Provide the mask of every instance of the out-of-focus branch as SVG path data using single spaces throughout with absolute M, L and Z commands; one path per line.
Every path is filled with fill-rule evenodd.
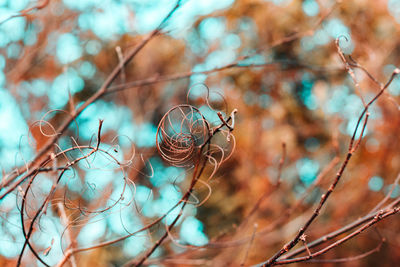
M 14 18 L 26 16 L 31 12 L 37 10 L 43 9 L 44 8 L 49 4 L 50 0 L 40 0 L 42 1 L 38 1 L 38 3 L 34 6 L 30 8 L 25 9 L 19 12 L 18 14 L 14 15 L 11 16 L 4 20 L 0 22 L 0 26 L 1 25 Z
M 165 24 L 175 11 L 179 8 L 181 1 L 179 0 L 173 8 L 162 21 L 158 27 L 154 30 L 131 50 L 127 54 L 123 59 L 114 69 L 109 75 L 99 90 L 83 103 L 80 107 L 75 110 L 71 111 L 71 116 L 63 122 L 56 132 L 46 143 L 40 151 L 38 151 L 34 159 L 26 166 L 19 168 L 16 172 L 9 175 L 7 179 L 3 180 L 0 189 L 10 186 L 8 190 L 0 196 L 0 200 L 7 194 L 12 191 L 28 177 L 27 175 L 23 176 L 12 185 L 11 184 L 17 177 L 31 169 L 30 175 L 35 172 L 38 167 L 36 166 L 41 166 L 48 158 L 40 160 L 54 145 L 57 141 L 67 129 L 72 122 L 91 104 L 103 96 L 107 91 L 111 85 L 121 72 L 124 66 L 128 64 L 153 38 L 160 34 Z

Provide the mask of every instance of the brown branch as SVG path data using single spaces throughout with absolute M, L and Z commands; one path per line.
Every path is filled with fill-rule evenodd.
M 333 182 L 325 194 L 322 195 L 319 203 L 317 207 L 311 216 L 306 222 L 299 230 L 298 234 L 290 241 L 283 246 L 280 250 L 269 259 L 261 264 L 264 266 L 269 266 L 274 265 L 279 258 L 290 250 L 299 242 L 300 238 L 305 232 L 312 223 L 318 216 L 322 208 L 336 187 L 342 176 L 354 152 L 354 144 L 357 132 L 362 119 L 367 112 L 370 105 L 372 105 L 384 92 L 391 83 L 396 75 L 400 74 L 400 69 L 395 69 L 392 74 L 388 81 L 375 96 L 375 97 L 366 104 L 357 122 L 356 126 L 349 144 L 348 152 Z M 366 121 L 363 126 L 362 133 L 366 126 Z M 368 117 L 367 115 L 365 122 Z M 359 137 L 362 138 L 362 136 Z
M 65 253 L 64 258 L 55 266 L 61 267 L 65 264 L 72 255 L 82 252 L 87 251 L 106 246 L 114 244 L 126 239 L 146 230 L 147 230 L 161 222 L 166 216 L 183 202 L 181 209 L 187 204 L 187 199 L 191 196 L 192 192 L 189 188 L 192 188 L 192 191 L 200 176 L 195 174 L 198 172 L 194 172 L 194 177 L 199 177 L 192 180 L 191 184 L 183 197 L 172 207 L 165 214 L 138 230 L 122 237 L 116 238 L 116 239 L 100 243 L 96 245 L 84 248 L 78 248 L 70 249 Z M 203 145 L 201 150 L 207 145 L 209 145 L 213 136 L 224 127 L 223 123 L 212 130 L 211 135 Z M 161 244 L 168 235 L 168 230 L 154 245 L 152 249 L 147 253 L 148 257 L 152 254 L 157 247 Z M 140 262 L 134 261 L 129 261 L 126 265 L 136 265 Z M 204 163 L 202 167 L 198 173 L 201 174 L 205 167 Z M 226 119 L 226 122 L 229 122 L 232 118 L 231 116 Z M 236 115 L 233 111 L 232 116 Z M 207 149 L 207 154 L 209 151 Z M 178 215 L 179 217 L 182 215 Z
M 64 205 L 60 202 L 58 202 L 57 205 L 58 208 L 60 213 L 60 219 L 66 228 L 65 229 L 67 238 L 67 242 L 69 247 L 73 247 L 75 242 L 72 237 L 71 233 L 68 227 L 69 223 L 69 220 L 65 211 Z M 77 265 L 76 260 L 74 256 L 71 256 L 71 263 L 72 267 L 77 267 Z
M 12 191 L 20 184 L 32 175 L 36 170 L 28 171 L 44 164 L 44 160 L 38 162 L 41 157 L 46 154 L 74 120 L 92 103 L 104 96 L 108 94 L 127 89 L 140 87 L 157 83 L 187 78 L 197 74 L 210 74 L 232 68 L 243 68 L 267 66 L 275 66 L 280 63 L 250 64 L 242 64 L 241 61 L 251 57 L 255 54 L 251 54 L 239 58 L 234 62 L 211 70 L 194 72 L 192 71 L 160 77 L 158 74 L 150 78 L 116 86 L 111 86 L 112 82 L 116 79 L 123 69 L 148 42 L 161 32 L 164 25 L 180 5 L 180 0 L 157 28 L 144 39 L 117 65 L 98 91 L 84 103 L 81 107 L 74 111 L 71 111 L 71 117 L 65 121 L 58 129 L 57 134 L 48 140 L 42 149 L 38 152 L 33 160 L 26 166 L 20 167 L 5 175 L 0 185 L 0 191 L 6 187 L 10 187 L 7 192 L 0 196 L 0 200 L 6 195 Z M 268 47 L 270 49 L 295 40 L 305 35 L 312 34 L 315 29 L 320 26 L 324 19 L 332 12 L 333 8 L 329 12 L 325 12 L 312 29 L 304 32 L 298 33 L 285 37 Z M 325 72 L 329 69 L 317 68 L 302 63 L 285 61 L 284 64 L 307 68 Z M 10 184 L 17 178 L 25 172 L 30 172 L 29 174 L 22 177 L 12 185 Z M 340 71 L 341 69 L 336 69 Z
M 396 178 L 389 191 L 383 199 L 369 212 L 371 213 L 376 212 L 391 196 L 394 190 L 398 184 L 400 180 L 400 173 L 399 173 Z
M 45 263 L 37 253 L 29 241 L 34 229 L 34 222 L 38 219 L 40 214 L 45 211 L 48 204 L 51 200 L 51 198 L 55 192 L 58 184 L 66 171 L 72 166 L 73 166 L 80 161 L 89 157 L 95 153 L 99 150 L 101 131 L 102 126 L 103 122 L 102 120 L 99 121 L 98 136 L 98 141 L 96 147 L 92 149 L 89 153 L 72 161 L 73 162 L 68 162 L 59 175 L 56 182 L 53 185 L 42 204 L 36 212 L 32 220 L 31 220 L 28 232 L 26 232 L 25 227 L 24 213 L 26 201 L 26 197 L 29 191 L 34 180 L 35 176 L 31 178 L 23 196 L 22 201 L 20 212 L 21 223 L 22 225 L 22 229 L 25 239 L 25 241 L 18 258 L 17 266 L 20 266 L 25 248 L 26 248 L 27 244 L 34 255 L 40 262 L 46 266 L 50 266 L 46 263 Z M 50 156 L 51 161 L 57 157 L 53 152 Z
M 3 181 L 0 187 L 0 190 L 6 187 L 10 186 L 6 193 L 5 193 L 0 196 L 0 200 L 19 185 L 37 169 L 37 166 L 41 166 L 47 159 L 41 160 L 39 159 L 48 152 L 67 129 L 72 122 L 91 104 L 103 96 L 121 72 L 124 66 L 128 64 L 145 46 L 149 42 L 160 33 L 165 24 L 172 15 L 178 8 L 180 5 L 181 0 L 178 0 L 176 5 L 174 7 L 163 20 L 158 27 L 154 30 L 130 51 L 128 53 L 123 60 L 124 61 L 118 63 L 118 64 L 107 78 L 99 90 L 88 99 L 77 109 L 71 112 L 71 116 L 63 122 L 57 130 L 55 135 L 51 137 L 41 149 L 37 153 L 34 159 L 26 166 L 19 168 L 15 174 L 10 174 L 8 178 Z M 30 174 L 24 176 L 19 179 L 12 185 L 11 184 L 18 176 L 27 171 L 31 168 L 32 169 Z
M 277 176 L 276 183 L 275 187 L 278 189 L 281 183 L 281 177 L 283 166 L 285 162 L 286 156 L 286 143 L 284 142 L 282 142 L 282 155 L 280 160 L 279 163 Z
M 20 17 L 27 16 L 31 11 L 43 9 L 44 8 L 49 4 L 50 0 L 43 0 L 39 2 L 34 6 L 30 8 L 25 9 L 19 12 L 18 14 L 14 15 L 11 16 L 4 20 L 0 22 L 0 26 L 1 25 L 14 18 Z
M 324 254 L 330 250 L 336 247 L 354 237 L 360 234 L 367 229 L 385 218 L 395 214 L 399 212 L 400 208 L 397 207 L 395 208 L 384 211 L 380 211 L 372 220 L 361 227 L 355 231 L 339 240 L 328 246 L 308 256 L 300 257 L 291 259 L 279 260 L 274 263 L 274 265 L 278 265 L 289 264 L 299 262 L 307 261 L 313 258 Z
M 356 256 L 349 257 L 336 259 L 312 259 L 308 261 L 305 262 L 307 263 L 340 263 L 354 261 L 359 260 L 368 256 L 379 251 L 381 251 L 380 250 L 382 246 L 385 241 L 383 238 L 380 243 L 375 248 L 371 250 Z
M 261 67 L 275 69 L 282 71 L 283 70 L 288 70 L 296 68 L 305 68 L 316 72 L 339 71 L 343 71 L 343 68 L 329 68 L 317 67 L 306 64 L 293 61 L 286 61 L 288 60 L 281 61 L 277 60 L 273 62 L 262 63 L 258 64 L 246 64 L 242 63 L 242 61 L 254 55 L 248 55 L 240 58 L 233 62 L 220 67 L 208 70 L 202 71 L 189 71 L 180 73 L 161 76 L 157 74 L 152 77 L 146 79 L 130 82 L 123 84 L 117 85 L 110 87 L 105 94 L 109 94 L 134 88 L 137 88 L 154 84 L 159 83 L 183 79 L 193 77 L 191 76 L 202 74 L 206 75 L 232 69 L 239 68 L 259 68 Z
M 245 255 L 240 265 L 241 266 L 245 266 L 245 263 L 248 257 L 249 252 L 252 244 L 254 240 L 255 236 L 258 226 L 258 224 L 254 224 L 253 231 L 252 235 L 245 253 Z
M 311 256 L 312 254 L 307 244 L 306 240 L 306 236 L 304 233 L 300 238 L 301 241 L 303 242 L 304 246 L 306 249 L 308 255 Z
M 347 60 L 341 48 L 340 49 L 339 41 L 341 37 L 345 39 L 347 41 L 349 41 L 347 37 L 345 36 L 341 36 L 336 39 L 335 44 L 339 55 L 341 59 L 345 66 L 345 68 L 349 75 L 352 79 L 354 83 L 355 87 L 355 91 L 356 93 L 360 98 L 365 108 L 366 104 L 366 103 L 362 95 L 362 93 L 359 84 L 357 80 L 354 72 L 352 69 L 350 64 Z
M 309 248 L 311 248 L 317 246 L 330 240 L 359 226 L 362 224 L 367 222 L 371 220 L 380 213 L 377 210 L 376 212 L 370 213 L 359 219 L 339 229 L 321 237 L 316 240 L 309 243 L 308 244 Z M 300 254 L 307 250 L 303 247 L 289 253 L 284 257 L 282 258 L 285 259 L 290 258 Z M 395 207 L 400 204 L 400 198 L 398 198 L 392 202 L 385 207 L 384 209 L 391 209 Z
M 222 124 L 214 129 L 209 137 L 205 143 L 201 147 L 199 151 L 199 155 L 202 155 L 204 149 L 207 145 L 209 147 L 206 151 L 206 155 L 202 162 L 202 158 L 199 158 L 198 162 L 195 166 L 191 183 L 188 189 L 185 194 L 182 198 L 180 202 L 183 202 L 182 206 L 180 209 L 179 213 L 175 218 L 173 222 L 168 226 L 166 232 L 157 241 L 147 253 L 137 262 L 132 264 L 136 267 L 141 266 L 154 252 L 162 243 L 168 236 L 169 233 L 182 215 L 185 207 L 188 202 L 187 201 L 192 194 L 194 187 L 197 183 L 201 176 L 206 166 L 207 161 L 208 157 L 211 153 L 209 149 L 211 140 L 215 135 L 223 126 L 227 126 L 230 120 L 234 121 L 234 118 L 237 111 L 235 108 L 234 110 L 228 118 L 227 120 L 223 120 L 222 114 L 221 116 Z M 230 127 L 229 127 L 230 131 L 233 131 L 235 129 Z M 199 170 L 200 164 L 201 166 Z

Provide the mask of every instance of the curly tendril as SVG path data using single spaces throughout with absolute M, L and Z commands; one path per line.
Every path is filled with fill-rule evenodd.
M 177 167 L 191 167 L 195 165 L 195 161 L 199 158 L 200 149 L 209 139 L 211 135 L 210 130 L 210 126 L 206 119 L 196 107 L 188 104 L 182 104 L 171 108 L 162 118 L 157 129 L 157 137 L 156 142 L 157 148 L 162 158 L 170 164 Z

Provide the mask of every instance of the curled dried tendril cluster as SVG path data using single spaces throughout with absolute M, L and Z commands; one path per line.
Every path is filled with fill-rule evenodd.
M 182 104 L 171 108 L 162 118 L 157 129 L 157 138 L 156 142 L 157 148 L 162 158 L 170 164 L 177 167 L 192 167 L 199 158 L 201 152 L 201 148 L 209 139 L 211 135 L 210 130 L 210 126 L 206 119 L 196 107 L 188 104 Z

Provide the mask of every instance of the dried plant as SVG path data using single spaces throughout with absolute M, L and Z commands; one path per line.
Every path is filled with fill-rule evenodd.
M 74 92 L 68 87 L 68 99 L 61 108 L 41 110 L 40 119 L 30 119 L 26 145 L 20 137 L 19 166 L 3 172 L 0 188 L 0 232 L 12 226 L 6 234 L 21 243 L 15 257 L 0 259 L 0 265 L 33 266 L 107 266 L 111 264 L 129 266 L 157 265 L 164 266 L 265 266 L 314 263 L 353 266 L 390 266 L 400 258 L 397 214 L 400 210 L 398 137 L 399 111 L 398 96 L 392 92 L 398 84 L 400 69 L 389 64 L 392 58 L 398 59 L 397 38 L 378 45 L 362 32 L 372 27 L 383 36 L 386 32 L 381 24 L 388 17 L 381 8 L 365 10 L 356 3 L 336 1 L 330 5 L 317 1 L 295 1 L 284 8 L 260 1 L 241 0 L 212 14 L 198 16 L 187 39 L 170 38 L 172 21 L 188 2 L 179 0 L 174 3 L 157 27 L 140 40 L 128 34 L 114 43 L 104 42 L 103 52 L 96 57 L 87 56 L 69 64 L 82 66 L 92 60 L 101 72 L 97 77 L 85 80 L 85 90 Z M 24 107 L 21 91 L 26 82 L 46 69 L 44 76 L 55 77 L 50 71 L 56 64 L 48 59 L 46 41 L 51 42 L 51 32 L 58 30 L 67 34 L 71 29 L 70 21 L 84 22 L 84 12 L 72 9 L 64 14 L 57 14 L 65 4 L 60 1 L 40 1 L 34 5 L 4 18 L 0 26 L 22 18 L 32 23 L 41 22 L 43 30 L 35 47 L 24 47 L 24 58 L 7 58 L 7 65 L 14 64 L 7 72 L 7 79 L 16 83 L 15 96 Z M 226 19 L 224 29 L 229 32 L 225 39 L 199 38 L 210 19 Z M 99 118 L 98 102 L 110 106 L 109 110 L 125 107 L 118 116 L 136 122 L 123 131 L 119 129 L 129 124 L 114 124 L 118 117 Z M 199 218 L 187 224 L 192 233 L 206 225 L 208 238 L 189 242 L 185 237 L 185 221 L 195 216 Z M 332 16 L 341 17 L 349 23 L 355 34 L 338 34 L 337 21 Z M 376 194 L 367 189 L 371 176 L 380 174 L 382 185 Z M 312 3 L 319 8 L 315 15 L 299 15 L 298 9 Z M 228 43 L 236 47 L 233 59 L 226 61 L 222 55 Z M 366 23 L 352 22 L 350 14 L 364 18 Z M 24 148 L 33 149 L 32 157 L 25 159 Z M 54 70 L 64 74 L 74 67 L 68 66 Z M 84 31 L 81 36 L 89 40 L 94 33 Z M 140 145 L 138 135 L 152 145 Z M 153 134 L 148 134 L 143 125 L 151 125 Z M 218 64 L 212 65 L 212 54 L 217 55 Z M 346 49 L 345 44 L 356 45 L 357 50 Z M 29 103 L 28 112 L 35 110 L 34 103 Z M 393 26 L 390 37 L 400 29 Z M 84 238 L 89 231 L 96 238 Z M 91 128 L 85 125 L 85 119 L 91 121 Z M 191 38 L 203 42 L 186 41 Z

